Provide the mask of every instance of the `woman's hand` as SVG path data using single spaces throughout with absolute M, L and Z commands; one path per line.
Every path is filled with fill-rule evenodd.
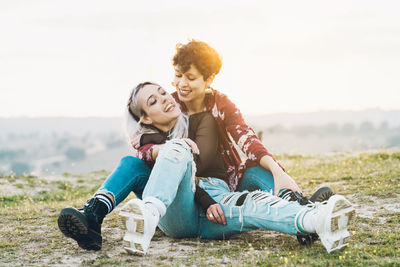
M 286 173 L 285 173 L 279 165 L 274 161 L 272 157 L 271 157 L 267 155 L 261 158 L 260 163 L 261 167 L 262 167 L 268 170 L 272 173 L 274 180 L 274 195 L 277 196 L 282 189 L 289 189 L 295 192 L 300 192 L 301 194 L 301 190 L 294 180 Z
M 188 138 L 182 138 L 190 147 L 193 153 L 195 154 L 199 154 L 200 152 L 196 143 L 192 140 Z
M 161 148 L 164 144 L 160 144 L 162 145 L 153 145 L 152 156 L 153 160 L 156 160 L 158 156 L 159 152 Z
M 277 196 L 282 189 L 289 189 L 295 192 L 301 192 L 301 190 L 293 179 L 286 173 L 282 171 L 277 174 L 274 174 L 274 195 Z
M 140 141 L 142 134 L 138 134 L 140 135 L 133 136 L 131 139 L 131 143 L 130 141 L 132 147 L 137 150 L 138 148 L 139 150 L 140 145 Z
M 207 210 L 206 215 L 208 220 L 213 222 L 216 223 L 225 225 L 226 223 L 226 219 L 223 211 L 221 207 L 217 202 L 216 204 L 210 205 L 208 209 Z

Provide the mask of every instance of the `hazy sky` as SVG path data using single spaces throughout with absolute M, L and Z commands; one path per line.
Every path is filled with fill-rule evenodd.
M 131 88 L 139 82 L 149 80 L 156 81 L 172 93 L 173 70 L 171 62 L 176 43 L 194 38 L 208 42 L 222 54 L 223 66 L 212 87 L 227 94 L 245 114 L 316 111 L 321 110 L 357 110 L 367 108 L 400 109 L 400 1 L 354 1 L 348 0 L 336 1 L 203 1 L 110 1 L 0 0 L 0 116 L 121 116 Z

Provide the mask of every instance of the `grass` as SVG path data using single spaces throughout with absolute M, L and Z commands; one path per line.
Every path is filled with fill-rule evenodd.
M 215 265 L 240 266 L 400 266 L 400 159 L 400 153 L 383 152 L 354 154 L 348 153 L 316 156 L 284 155 L 277 157 L 286 167 L 289 174 L 294 177 L 305 193 L 309 195 L 321 185 L 328 185 L 338 192 L 347 196 L 354 203 L 358 214 L 355 224 L 349 229 L 352 234 L 351 245 L 344 250 L 328 254 L 318 240 L 311 248 L 299 246 L 294 236 L 268 231 L 259 230 L 240 234 L 228 240 L 203 240 L 198 238 L 186 239 L 172 239 L 157 231 L 148 254 L 144 257 L 126 254 L 122 247 L 122 231 L 117 212 L 113 212 L 107 217 L 103 226 L 103 250 L 96 252 L 88 252 L 79 248 L 74 241 L 63 236 L 57 228 L 57 219 L 59 211 L 66 206 L 80 207 L 96 190 L 107 176 L 107 172 L 102 171 L 81 175 L 66 173 L 57 177 L 40 178 L 32 176 L 0 176 L 0 266 L 47 266 L 51 265 L 80 266 L 174 266 L 191 265 L 202 266 Z M 22 193 L 13 195 L 12 188 Z

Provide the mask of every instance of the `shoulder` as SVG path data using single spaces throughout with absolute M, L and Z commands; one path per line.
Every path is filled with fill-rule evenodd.
M 213 89 L 213 96 L 215 100 L 215 104 L 219 107 L 217 108 L 222 108 L 226 107 L 235 106 L 233 102 L 231 101 L 227 95 L 217 90 Z
M 212 93 L 213 91 L 212 95 L 216 100 L 218 99 L 222 99 L 227 98 L 227 95 L 223 93 L 218 90 L 214 89 L 212 89 Z

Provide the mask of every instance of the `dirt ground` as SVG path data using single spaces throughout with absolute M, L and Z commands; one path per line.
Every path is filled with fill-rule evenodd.
M 122 237 L 124 233 L 117 209 L 106 217 L 102 230 L 103 246 L 101 251 L 96 252 L 81 250 L 72 239 L 66 238 L 59 232 L 56 221 L 60 210 L 67 206 L 81 207 L 84 202 L 98 187 L 107 176 L 107 172 L 100 171 L 82 175 L 73 175 L 69 174 L 40 177 L 26 175 L 18 177 L 10 176 L 0 176 L 0 266 L 157 266 L 206 266 L 210 265 L 223 266 L 252 266 L 256 265 L 273 266 L 279 265 L 290 266 L 332 266 L 336 265 L 393 266 L 400 266 L 400 180 L 399 159 L 391 154 L 383 156 L 355 155 L 316 157 L 288 157 L 280 159 L 293 170 L 291 175 L 298 177 L 299 184 L 310 192 L 316 188 L 326 185 L 343 194 L 354 204 L 357 214 L 356 223 L 349 228 L 352 238 L 350 246 L 343 251 L 328 254 L 318 240 L 311 248 L 301 247 L 297 242 L 296 237 L 271 231 L 258 230 L 240 234 L 228 240 L 205 240 L 197 238 L 185 239 L 172 239 L 158 230 L 146 256 L 128 254 L 123 248 Z M 358 167 L 363 167 L 362 171 L 358 173 Z M 376 158 L 377 162 L 370 162 Z

